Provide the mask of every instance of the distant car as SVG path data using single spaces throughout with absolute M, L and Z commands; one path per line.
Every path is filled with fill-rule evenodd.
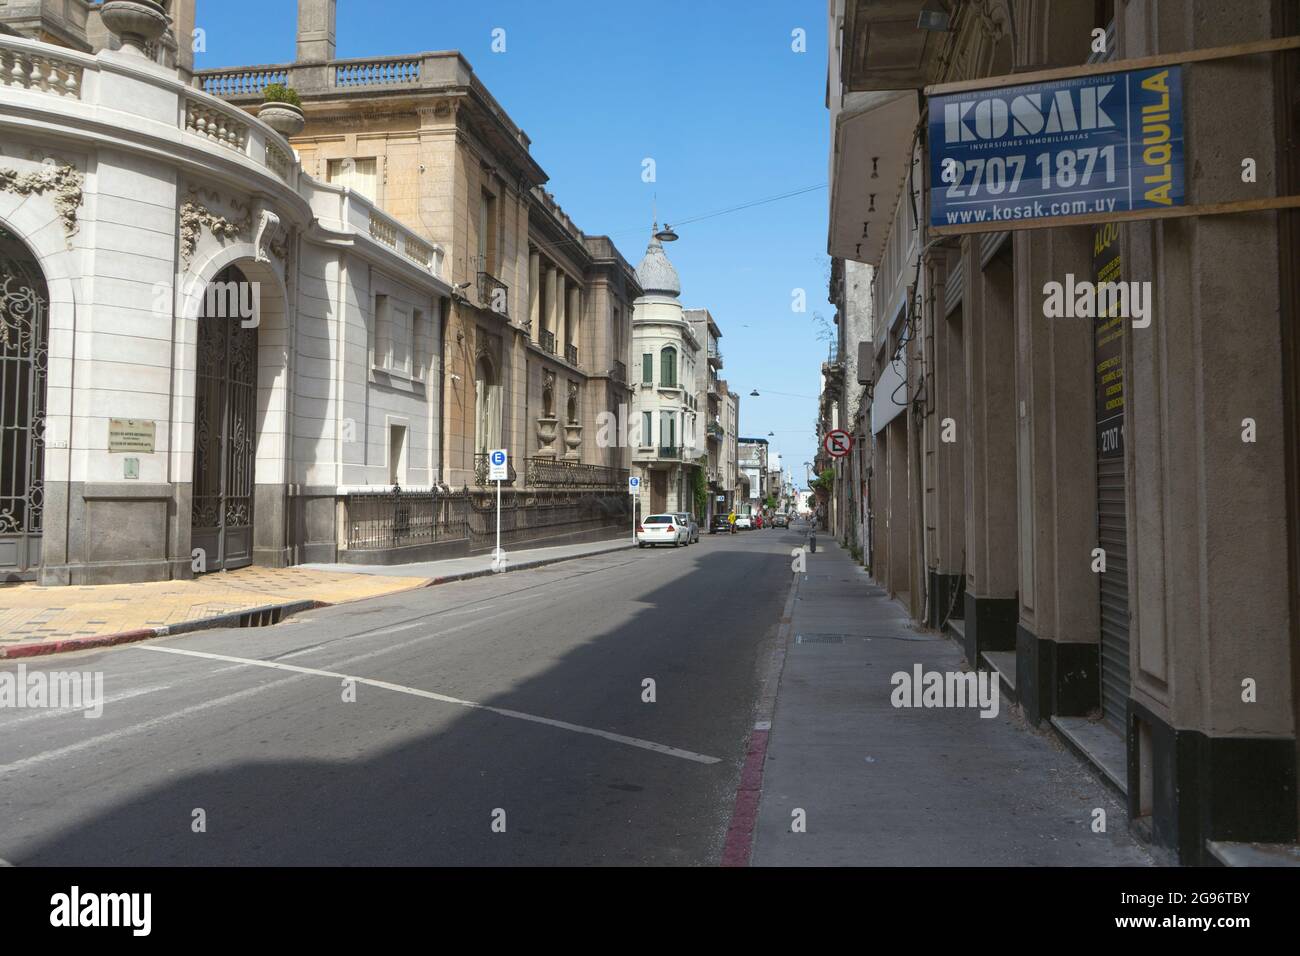
M 754 526 L 752 516 L 745 514 L 747 515 L 737 515 L 736 524 L 737 529 L 752 529 Z
M 722 533 L 730 533 L 730 525 L 727 514 L 715 514 L 711 520 L 709 526 L 709 534 Z
M 691 514 L 687 513 L 675 513 L 675 517 L 688 529 L 686 544 L 698 543 L 699 539 L 699 527 L 697 522 Z
M 680 522 L 676 514 L 658 514 L 645 517 L 637 526 L 637 541 L 640 548 L 670 543 L 673 547 L 678 547 L 685 543 L 689 543 L 689 526 Z
M 772 519 L 772 527 L 789 528 L 789 517 L 785 514 L 776 514 Z

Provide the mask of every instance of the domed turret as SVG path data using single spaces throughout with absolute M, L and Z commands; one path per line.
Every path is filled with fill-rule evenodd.
M 636 269 L 637 278 L 645 295 L 664 295 L 676 298 L 681 293 L 680 281 L 676 270 L 667 257 L 660 240 L 653 235 L 644 257 Z M 654 227 L 654 233 L 658 232 L 657 222 Z

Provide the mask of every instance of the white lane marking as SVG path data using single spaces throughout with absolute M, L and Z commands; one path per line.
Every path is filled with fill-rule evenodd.
M 133 725 L 90 738 L 56 749 L 40 753 L 0 766 L 0 776 L 22 770 L 90 748 L 99 747 L 126 736 L 165 725 L 177 720 L 212 708 L 239 701 L 254 694 L 293 682 L 296 678 L 291 677 L 248 688 Z
M 8 729 L 17 725 L 40 719 L 61 715 L 80 714 L 85 712 L 85 708 L 45 708 L 31 712 L 0 723 L 0 729 Z M 105 697 L 102 702 L 104 706 L 153 692 L 170 689 L 170 685 L 153 687 L 139 688 L 122 692 L 118 694 Z
M 615 742 L 700 763 L 711 764 L 721 762 L 718 758 L 633 737 L 513 710 L 496 707 L 385 681 L 278 662 L 264 661 L 156 645 L 140 645 L 140 650 L 245 664 L 354 682 L 382 689 L 509 717 L 603 738 Z

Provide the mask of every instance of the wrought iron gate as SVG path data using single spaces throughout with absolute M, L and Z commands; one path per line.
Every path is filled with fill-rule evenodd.
M 191 548 L 203 549 L 206 571 L 230 570 L 252 564 L 254 459 L 255 453 L 257 376 L 257 327 L 244 327 L 241 315 L 219 315 L 227 309 L 203 309 L 198 326 Z M 212 280 L 219 287 L 248 280 L 232 266 Z M 223 296 L 206 296 L 206 304 L 229 301 Z
M 47 367 L 48 293 L 39 265 L 19 240 L 0 226 L 0 580 L 30 579 L 39 565 L 43 514 L 44 438 Z

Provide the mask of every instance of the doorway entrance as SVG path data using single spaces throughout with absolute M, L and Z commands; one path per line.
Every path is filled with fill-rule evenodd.
M 252 287 L 240 269 L 232 266 L 219 273 L 211 283 L 200 310 L 198 329 L 191 548 L 203 549 L 206 571 L 231 570 L 252 564 L 253 536 L 253 498 L 257 396 L 257 328 L 246 320 L 243 304 L 252 303 Z
M 40 563 L 43 507 L 44 441 L 48 336 L 48 290 L 37 261 L 17 238 L 0 226 L 0 581 L 32 579 Z

